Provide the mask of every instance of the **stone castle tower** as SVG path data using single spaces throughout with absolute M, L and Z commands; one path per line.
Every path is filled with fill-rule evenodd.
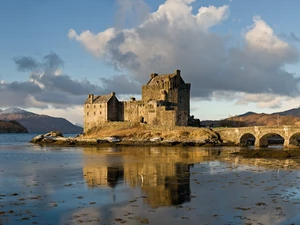
M 155 125 L 182 126 L 187 126 L 190 113 L 190 95 L 191 83 L 185 83 L 181 76 L 180 70 L 175 70 L 174 74 L 169 74 L 159 75 L 155 73 L 150 75 L 150 79 L 146 84 L 142 86 L 142 100 L 137 100 L 133 97 L 128 101 L 119 101 L 113 91 L 111 94 L 100 96 L 95 96 L 90 93 L 84 104 L 84 132 L 108 121 L 121 121 L 140 122 Z

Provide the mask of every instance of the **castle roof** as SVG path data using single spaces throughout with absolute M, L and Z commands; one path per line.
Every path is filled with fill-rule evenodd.
M 175 74 L 162 74 L 164 75 L 159 75 L 152 78 L 151 78 L 147 84 L 147 85 L 156 84 L 156 83 L 161 81 L 164 80 L 168 79 L 173 78 L 177 75 Z
M 108 95 L 97 96 L 94 101 L 94 103 L 106 103 L 111 99 L 112 95 L 110 94 L 106 94 Z
M 107 103 L 112 97 L 114 95 L 110 94 L 105 95 L 95 96 L 95 97 L 92 103 L 95 104 L 103 103 Z M 87 101 L 86 99 L 85 104 L 89 104 L 90 102 L 89 98 L 87 98 Z

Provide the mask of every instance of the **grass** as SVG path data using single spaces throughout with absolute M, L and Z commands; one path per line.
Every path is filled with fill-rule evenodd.
M 120 122 L 108 122 L 98 127 L 88 131 L 84 136 L 84 138 L 103 138 L 113 136 L 122 138 L 124 140 L 128 140 L 132 139 L 137 140 L 148 140 L 155 137 L 160 137 L 166 140 L 173 140 L 182 141 L 180 140 L 189 141 L 194 141 L 198 140 L 202 138 L 208 138 L 217 137 L 216 133 L 210 129 L 204 128 L 187 127 L 179 126 L 175 126 L 171 127 L 167 126 L 161 126 L 144 124 L 140 123 Z

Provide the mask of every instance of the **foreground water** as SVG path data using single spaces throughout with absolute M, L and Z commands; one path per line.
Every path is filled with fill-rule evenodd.
M 300 162 L 296 160 L 284 160 L 244 159 L 231 155 L 230 152 L 238 150 L 231 148 L 197 148 L 133 147 L 78 148 L 58 147 L 44 147 L 27 143 L 34 135 L 26 134 L 10 135 L 0 134 L 0 224 L 183 224 L 300 224 L 300 191 Z

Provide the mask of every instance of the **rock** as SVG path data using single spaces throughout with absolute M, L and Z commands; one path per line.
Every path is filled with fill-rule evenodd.
M 46 137 L 63 137 L 63 134 L 61 132 L 57 131 L 52 131 L 46 134 L 43 135 Z
M 156 142 L 161 141 L 164 139 L 161 137 L 154 137 L 149 140 L 152 142 Z
M 42 141 L 44 139 L 44 135 L 39 135 L 35 137 L 29 142 L 33 143 L 36 143 Z
M 30 142 L 33 143 L 41 143 L 39 142 L 46 143 L 52 143 L 58 140 L 63 141 L 65 141 L 62 139 L 65 139 L 62 134 L 61 132 L 57 131 L 52 131 L 50 132 L 45 134 L 39 135 L 33 138 Z
M 108 140 L 107 141 L 112 143 L 116 142 L 120 142 L 122 140 L 116 137 L 107 137 L 105 138 L 104 139 L 104 140 Z

